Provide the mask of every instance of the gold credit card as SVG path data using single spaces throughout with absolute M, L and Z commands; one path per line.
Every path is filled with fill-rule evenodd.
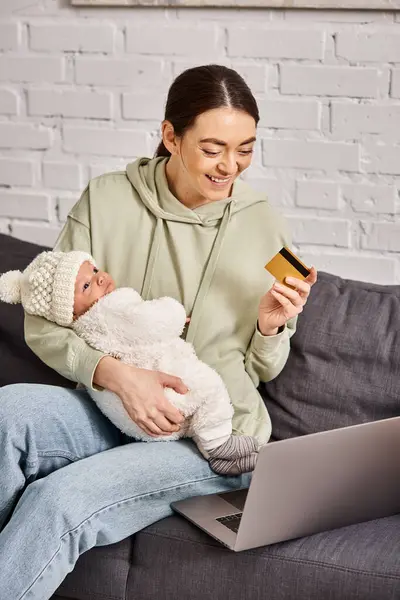
M 275 279 L 289 287 L 293 287 L 286 283 L 285 282 L 285 278 L 289 276 L 304 280 L 310 273 L 310 269 L 304 265 L 296 255 L 285 246 L 265 265 L 265 269 L 275 277 Z

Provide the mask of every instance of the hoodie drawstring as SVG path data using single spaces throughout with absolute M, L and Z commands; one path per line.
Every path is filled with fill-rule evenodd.
M 203 307 L 204 301 L 209 291 L 219 258 L 226 232 L 228 226 L 231 218 L 233 201 L 231 201 L 225 208 L 218 232 L 214 242 L 206 268 L 194 301 L 191 317 L 186 336 L 186 341 L 193 343 L 198 326 L 200 315 Z
M 151 247 L 150 254 L 143 283 L 141 292 L 141 296 L 144 300 L 148 300 L 149 295 L 154 276 L 155 266 L 158 256 L 161 238 L 162 220 L 160 217 L 157 217 L 156 224 Z
M 214 241 L 207 265 L 194 301 L 191 317 L 185 340 L 192 343 L 196 333 L 199 319 L 205 299 L 209 291 L 216 268 L 228 225 L 231 218 L 233 201 L 231 201 L 225 208 L 216 237 Z M 148 263 L 141 292 L 141 295 L 144 300 L 148 300 L 155 271 L 155 267 L 159 252 L 161 236 L 161 231 L 163 224 L 163 219 L 158 216 L 155 229 Z

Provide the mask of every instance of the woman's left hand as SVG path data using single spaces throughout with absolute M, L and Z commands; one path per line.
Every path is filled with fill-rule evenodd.
M 276 335 L 278 328 L 286 324 L 287 321 L 301 313 L 310 293 L 312 285 L 317 281 L 317 272 L 315 267 L 311 267 L 310 273 L 304 281 L 291 277 L 286 278 L 284 282 L 296 288 L 293 289 L 276 281 L 272 287 L 262 298 L 259 305 L 258 322 L 258 328 L 263 335 Z

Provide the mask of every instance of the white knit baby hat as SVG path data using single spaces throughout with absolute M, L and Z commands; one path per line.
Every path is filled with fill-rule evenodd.
M 93 257 L 86 252 L 76 251 L 65 252 L 45 251 L 38 255 L 23 272 L 19 271 L 10 271 L 0 276 L 0 300 L 7 303 L 14 304 L 21 303 L 27 313 L 34 315 L 41 316 L 62 326 L 68 326 L 72 324 L 73 320 L 74 294 L 76 277 L 82 264 L 87 261 L 96 266 Z

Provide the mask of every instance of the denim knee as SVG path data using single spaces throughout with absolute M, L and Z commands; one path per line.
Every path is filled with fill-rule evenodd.
M 21 407 L 21 402 L 24 395 L 23 393 L 28 384 L 11 384 L 0 388 L 0 427 L 7 424 L 9 420 L 14 423 L 17 419 L 17 414 L 20 414 L 22 406 Z

